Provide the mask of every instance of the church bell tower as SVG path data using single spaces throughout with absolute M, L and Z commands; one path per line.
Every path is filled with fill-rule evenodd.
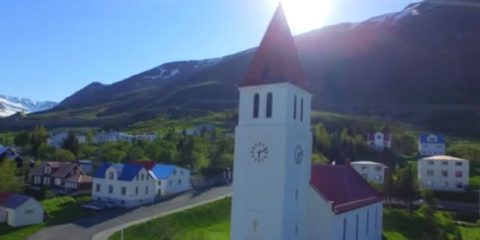
M 312 135 L 310 129 L 311 94 L 308 90 L 308 83 L 304 74 L 292 36 L 281 6 L 279 5 L 255 54 L 246 77 L 240 86 L 239 121 L 235 131 L 235 145 L 233 195 L 231 223 L 231 240 L 285 240 L 306 239 L 306 225 L 307 189 L 309 185 L 311 166 L 311 145 Z

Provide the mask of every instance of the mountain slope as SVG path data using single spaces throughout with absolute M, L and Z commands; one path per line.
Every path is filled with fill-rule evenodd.
M 29 113 L 38 112 L 50 109 L 54 107 L 57 103 L 50 101 L 34 101 L 29 99 L 0 95 L 0 117 L 6 117 L 14 114 L 18 112 L 23 113 Z
M 406 119 L 436 124 L 434 120 L 464 114 L 461 119 L 479 119 L 480 87 L 480 30 L 480 7 L 475 7 L 479 1 L 438 1 L 429 0 L 419 3 L 411 4 L 401 11 L 372 18 L 359 23 L 344 23 L 310 32 L 296 37 L 296 43 L 305 71 L 311 82 L 311 91 L 315 94 L 313 106 L 318 109 L 354 113 L 381 115 L 385 117 Z M 55 119 L 90 119 L 88 123 L 116 118 L 122 120 L 124 124 L 153 116 L 161 112 L 177 114 L 208 110 L 218 110 L 236 107 L 238 98 L 237 85 L 244 78 L 253 53 L 252 49 L 216 60 L 178 62 L 165 64 L 111 85 L 92 84 L 69 97 L 52 110 L 42 114 L 33 114 L 30 119 L 50 120 Z M 471 126 L 480 131 L 480 125 Z M 423 115 L 426 111 L 434 114 Z

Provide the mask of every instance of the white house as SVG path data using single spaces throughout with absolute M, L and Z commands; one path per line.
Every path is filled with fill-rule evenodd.
M 154 177 L 146 168 L 139 164 L 112 164 L 106 163 L 97 170 L 93 178 L 92 191 L 92 200 L 112 203 L 116 206 L 123 207 L 133 207 L 154 202 L 155 194 L 156 181 Z
M 156 134 L 152 133 L 139 133 L 141 134 L 136 134 L 134 137 L 135 141 L 143 141 L 152 142 L 156 140 L 157 136 Z
M 373 149 L 377 151 L 382 151 L 385 149 L 390 149 L 391 147 L 392 138 L 392 134 L 388 132 L 377 132 L 373 133 L 368 133 L 367 136 L 367 145 L 371 147 Z
M 2 192 L 0 195 L 0 223 L 6 222 L 9 226 L 16 227 L 42 223 L 43 221 L 44 213 L 43 206 L 37 201 L 31 197 L 14 193 L 10 193 Z
M 104 132 L 97 134 L 97 135 L 94 140 L 95 143 L 100 144 L 110 142 L 119 142 L 117 141 L 133 142 L 134 140 L 134 136 L 131 135 L 123 132 Z
M 240 93 L 238 125 L 235 130 L 235 144 L 233 192 L 230 239 L 235 240 L 255 239 L 268 240 L 279 240 L 342 239 L 381 240 L 382 234 L 383 198 L 350 166 L 311 166 L 312 141 L 311 124 L 311 94 L 286 20 L 281 5 L 277 9 L 264 37 L 252 60 L 251 66 L 239 88 Z
M 381 163 L 369 161 L 358 161 L 354 162 L 351 162 L 351 165 L 357 173 L 358 173 L 367 180 L 370 181 L 374 182 L 378 184 L 383 184 L 384 182 L 386 171 L 388 168 L 387 166 Z
M 157 182 L 156 187 L 156 192 L 157 196 L 163 196 L 175 194 L 187 191 L 191 189 L 190 176 L 190 170 L 173 165 L 168 165 L 156 164 L 151 171 Z
M 449 156 L 440 155 L 436 156 L 433 156 L 420 159 L 417 163 L 417 171 L 419 183 L 422 188 L 443 191 L 464 191 L 466 186 L 469 184 L 469 161 L 467 160 Z
M 418 142 L 418 151 L 420 155 L 424 156 L 445 155 L 446 147 L 446 143 L 445 138 L 443 135 L 429 134 L 422 133 L 419 137 Z

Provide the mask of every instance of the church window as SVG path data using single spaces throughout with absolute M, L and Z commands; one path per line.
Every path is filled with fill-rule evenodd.
M 259 105 L 260 97 L 258 93 L 257 92 L 254 96 L 254 101 L 253 112 L 253 116 L 254 118 L 258 118 L 259 112 Z
M 344 217 L 343 224 L 343 240 L 346 240 L 347 239 L 346 236 L 347 220 L 346 217 L 345 219 Z
M 298 236 L 299 228 L 297 224 L 295 226 L 295 236 Z
M 298 192 L 298 189 L 296 189 L 295 192 L 295 200 L 298 200 L 298 194 L 299 196 Z
M 304 103 L 303 105 L 303 99 L 301 99 L 300 106 L 300 121 L 303 122 L 303 113 L 304 111 L 303 107 Z
M 359 222 L 358 224 L 359 220 L 359 216 L 357 213 L 356 218 L 356 228 L 355 232 L 356 236 L 355 234 L 355 239 L 358 240 L 358 234 Z
M 296 120 L 297 110 L 297 97 L 295 94 L 294 98 L 294 102 L 293 113 L 293 119 Z
M 367 214 L 366 225 L 366 232 L 367 236 L 369 232 L 369 218 L 370 220 L 369 216 L 370 218 L 369 210 L 367 210 Z
M 272 116 L 272 112 L 273 96 L 271 92 L 267 94 L 267 103 L 266 116 L 267 118 L 271 118 Z
M 378 229 L 378 207 L 376 207 L 375 210 L 375 229 Z

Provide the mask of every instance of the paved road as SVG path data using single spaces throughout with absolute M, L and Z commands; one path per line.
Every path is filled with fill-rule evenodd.
M 230 186 L 212 188 L 199 194 L 187 193 L 168 201 L 150 206 L 146 206 L 130 210 L 126 209 L 121 209 L 109 210 L 99 213 L 94 216 L 66 224 L 49 227 L 42 230 L 34 234 L 27 239 L 32 240 L 82 240 L 93 239 L 98 240 L 103 239 L 107 239 L 110 235 L 124 227 L 147 221 L 151 219 L 166 215 L 217 200 L 231 195 L 232 190 Z

